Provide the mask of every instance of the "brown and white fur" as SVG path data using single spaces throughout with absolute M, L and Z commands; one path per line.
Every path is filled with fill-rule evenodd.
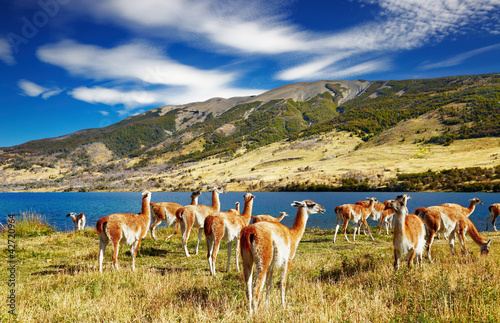
M 76 214 L 75 212 L 71 212 L 65 217 L 70 217 L 72 220 L 75 226 L 75 231 L 78 230 L 83 230 L 85 226 L 86 220 L 86 218 L 84 214 L 82 213 Z
M 372 220 L 379 221 L 379 230 L 378 234 L 380 234 L 383 225 L 385 224 L 386 230 L 386 234 L 389 235 L 389 228 L 392 227 L 392 221 L 394 212 L 391 208 L 387 208 L 387 205 L 393 200 L 389 200 L 384 202 L 384 204 L 380 203 L 376 203 L 373 207 L 373 209 L 369 216 Z M 358 205 L 362 205 L 368 208 L 370 203 L 369 199 L 364 201 L 359 201 L 355 203 Z
M 495 232 L 497 232 L 497 227 L 496 229 L 495 223 L 500 213 L 500 203 L 494 203 L 496 204 L 491 204 L 488 208 L 490 215 L 487 219 L 486 222 L 486 231 L 488 231 L 488 226 L 490 219 Z
M 410 268 L 413 262 L 415 256 L 418 264 L 422 267 L 422 257 L 425 246 L 425 235 L 426 233 L 425 226 L 421 218 L 414 214 L 408 214 L 407 203 L 407 199 L 412 198 L 406 194 L 398 196 L 395 200 L 388 203 L 387 207 L 394 210 L 395 221 L 393 238 L 394 258 L 394 269 L 398 271 L 399 267 L 400 261 L 405 254 L 408 254 L 408 268 Z
M 135 258 L 141 241 L 147 234 L 151 216 L 150 209 L 151 192 L 147 191 L 142 193 L 142 208 L 141 213 L 137 214 L 127 213 L 115 213 L 102 218 L 98 220 L 96 227 L 100 240 L 99 265 L 99 271 L 102 272 L 102 264 L 105 251 L 107 244 L 111 241 L 113 248 L 112 258 L 115 269 L 119 270 L 117 259 L 120 244 L 125 243 L 131 246 L 132 264 L 132 270 L 135 271 Z
M 305 200 L 300 202 L 296 201 L 291 205 L 298 208 L 297 213 L 292 228 L 289 228 L 277 222 L 270 222 L 264 221 L 247 226 L 241 230 L 240 243 L 247 297 L 249 301 L 249 306 L 250 314 L 257 310 L 259 295 L 266 282 L 266 288 L 267 296 L 269 296 L 272 286 L 273 273 L 274 269 L 281 269 L 281 298 L 283 307 L 285 307 L 285 294 L 286 282 L 291 263 L 295 255 L 299 243 L 303 235 L 309 215 L 319 213 L 325 213 L 325 208 L 311 200 Z M 256 266 L 256 277 L 255 285 L 252 287 L 253 266 L 255 262 Z
M 231 210 L 228 212 L 217 212 L 207 217 L 204 224 L 204 231 L 207 243 L 207 258 L 209 265 L 211 275 L 216 276 L 215 265 L 217 256 L 221 240 L 227 241 L 227 262 L 226 271 L 229 271 L 231 252 L 232 254 L 232 242 L 236 239 L 236 250 L 235 254 L 237 271 L 239 271 L 239 239 L 241 229 L 249 224 L 252 212 L 254 195 L 248 193 L 244 195 L 244 208 L 242 214 L 231 212 L 237 210 Z
M 373 197 L 372 198 L 368 198 L 370 201 L 367 207 L 357 204 L 344 204 L 336 207 L 335 212 L 337 219 L 334 238 L 333 242 L 335 243 L 337 234 L 339 228 L 341 223 L 343 222 L 342 230 L 347 241 L 350 242 L 347 236 L 346 231 L 349 221 L 353 222 L 354 228 L 353 241 L 355 241 L 356 232 L 360 230 L 359 229 L 362 222 L 365 225 L 372 240 L 374 240 L 366 220 L 371 213 L 375 204 L 380 202 L 377 199 Z
M 476 204 L 477 205 L 483 205 L 483 203 L 480 199 L 476 198 L 473 198 L 469 200 L 470 204 L 468 208 L 466 208 L 458 204 L 454 203 L 445 203 L 438 206 L 449 207 L 451 207 L 456 209 L 460 211 L 467 217 L 468 217 L 474 212 Z
M 156 227 L 163 221 L 165 221 L 168 227 L 169 227 L 175 224 L 175 231 L 165 239 L 168 240 L 174 235 L 177 234 L 179 230 L 180 224 L 176 216 L 177 211 L 181 208 L 183 208 L 183 206 L 177 203 L 171 202 L 165 202 L 155 203 L 151 202 L 150 204 L 152 212 L 156 219 L 154 223 L 152 223 L 150 229 L 152 238 L 155 240 L 156 239 L 155 232 Z M 199 191 L 194 191 L 191 195 L 191 205 L 198 205 L 198 198 L 202 193 Z
M 451 206 L 444 206 L 441 205 L 428 207 L 422 214 L 425 223 L 428 229 L 427 249 L 429 261 L 432 261 L 431 252 L 431 248 L 436 232 L 443 232 L 444 237 L 448 239 L 450 248 L 450 253 L 453 254 L 453 251 L 455 235 L 457 234 L 461 242 L 463 251 L 466 255 L 467 251 L 465 243 L 465 235 L 468 231 L 470 237 L 480 246 L 481 254 L 486 254 L 489 252 L 491 240 L 487 241 L 480 236 L 477 230 L 465 213 L 457 207 Z
M 195 254 L 198 254 L 199 244 L 202 237 L 205 218 L 214 213 L 220 211 L 220 203 L 219 194 L 226 192 L 222 187 L 214 187 L 212 190 L 212 206 L 208 206 L 200 204 L 196 205 L 189 205 L 184 207 L 183 210 L 179 210 L 176 214 L 180 222 L 182 237 L 182 241 L 186 257 L 190 257 L 187 247 L 187 243 L 192 228 L 199 228 L 197 246 L 196 244 Z
M 415 214 L 422 218 L 422 214 L 426 209 L 426 207 L 420 207 L 418 208 L 414 210 L 413 209 L 413 214 Z
M 281 222 L 281 221 L 285 216 L 289 216 L 287 212 L 280 212 L 280 216 L 278 217 L 274 217 L 270 215 L 262 215 L 252 216 L 253 220 L 253 223 L 257 223 L 262 221 L 275 222 Z

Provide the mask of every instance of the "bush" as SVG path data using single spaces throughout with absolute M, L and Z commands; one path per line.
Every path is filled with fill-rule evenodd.
M 25 211 L 17 216 L 16 223 L 16 235 L 19 237 L 26 237 L 43 236 L 51 234 L 57 231 L 53 226 L 49 224 L 45 216 L 35 212 L 31 211 Z

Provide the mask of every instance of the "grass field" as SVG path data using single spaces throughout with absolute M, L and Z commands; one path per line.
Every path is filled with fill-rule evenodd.
M 121 271 L 113 271 L 111 261 L 111 245 L 106 251 L 104 273 L 98 273 L 98 238 L 94 229 L 90 228 L 83 231 L 66 233 L 44 233 L 40 236 L 30 237 L 24 234 L 15 238 L 15 278 L 16 317 L 9 314 L 5 295 L 12 295 L 8 283 L 12 273 L 7 270 L 0 271 L 2 303 L 0 307 L 0 321 L 39 322 L 303 322 L 497 322 L 500 297 L 500 233 L 480 233 L 493 240 L 491 251 L 487 257 L 479 256 L 479 248 L 468 238 L 469 256 L 462 255 L 455 245 L 457 255 L 450 256 L 447 242 L 438 239 L 433 246 L 433 264 L 425 260 L 422 271 L 416 267 L 410 269 L 404 264 L 398 272 L 393 271 L 392 236 L 374 234 L 375 242 L 364 236 L 359 236 L 355 243 L 347 243 L 342 235 L 334 245 L 332 230 L 308 229 L 300 244 L 289 274 L 287 290 L 287 308 L 282 310 L 276 272 L 273 292 L 268 300 L 262 295 L 259 311 L 254 317 L 249 317 L 242 274 L 236 271 L 233 259 L 229 273 L 225 271 L 227 256 L 224 244 L 217 260 L 217 276 L 212 278 L 209 274 L 204 238 L 200 246 L 200 254 L 188 258 L 184 256 L 179 234 L 168 241 L 163 240 L 172 229 L 158 229 L 156 242 L 148 236 L 142 243 L 136 264 L 138 271 L 132 272 L 129 248 L 124 246 L 120 250 L 119 260 Z M 4 259 L 8 259 L 7 236 L 6 231 L 0 235 Z M 194 251 L 196 239 L 192 233 L 188 246 L 190 251 Z

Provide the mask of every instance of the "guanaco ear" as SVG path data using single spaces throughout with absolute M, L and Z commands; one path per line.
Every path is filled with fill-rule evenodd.
M 302 201 L 294 201 L 291 205 L 291 206 L 296 207 L 305 207 L 306 205 L 306 203 Z

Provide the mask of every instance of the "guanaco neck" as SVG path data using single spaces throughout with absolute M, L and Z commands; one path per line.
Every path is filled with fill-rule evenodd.
M 277 219 L 279 221 L 281 221 L 285 216 L 285 214 L 281 214 Z
M 471 201 L 471 202 L 468 208 L 469 211 L 468 216 L 474 212 L 476 203 L 475 201 Z
M 308 214 L 304 206 L 300 206 L 297 211 L 296 218 L 295 216 L 294 222 L 291 229 L 290 230 L 292 237 L 296 240 L 294 241 L 297 245 L 304 233 L 306 225 L 308 218 Z
M 394 211 L 395 222 L 394 229 L 394 235 L 397 235 L 405 232 L 405 222 L 406 214 L 405 210 Z
M 213 190 L 212 193 L 212 207 L 216 209 L 218 213 L 220 211 L 220 207 L 219 192 L 218 194 L 217 190 Z
M 197 205 L 198 203 L 198 196 L 191 199 L 191 205 Z
M 481 245 L 487 243 L 487 240 L 482 237 L 479 233 L 477 229 L 469 219 L 468 224 L 467 232 L 471 238 L 476 244 Z
M 245 201 L 243 212 L 241 215 L 246 225 L 248 225 L 251 219 L 252 210 L 253 206 L 253 198 L 250 198 L 249 201 Z
M 373 209 L 375 201 L 371 199 L 369 205 L 368 203 L 368 208 L 370 211 L 371 213 L 373 210 Z
M 149 206 L 150 204 L 151 196 L 152 195 L 148 194 L 144 196 L 143 195 L 142 204 L 142 209 L 141 214 L 147 216 L 149 219 L 150 215 L 150 210 Z

